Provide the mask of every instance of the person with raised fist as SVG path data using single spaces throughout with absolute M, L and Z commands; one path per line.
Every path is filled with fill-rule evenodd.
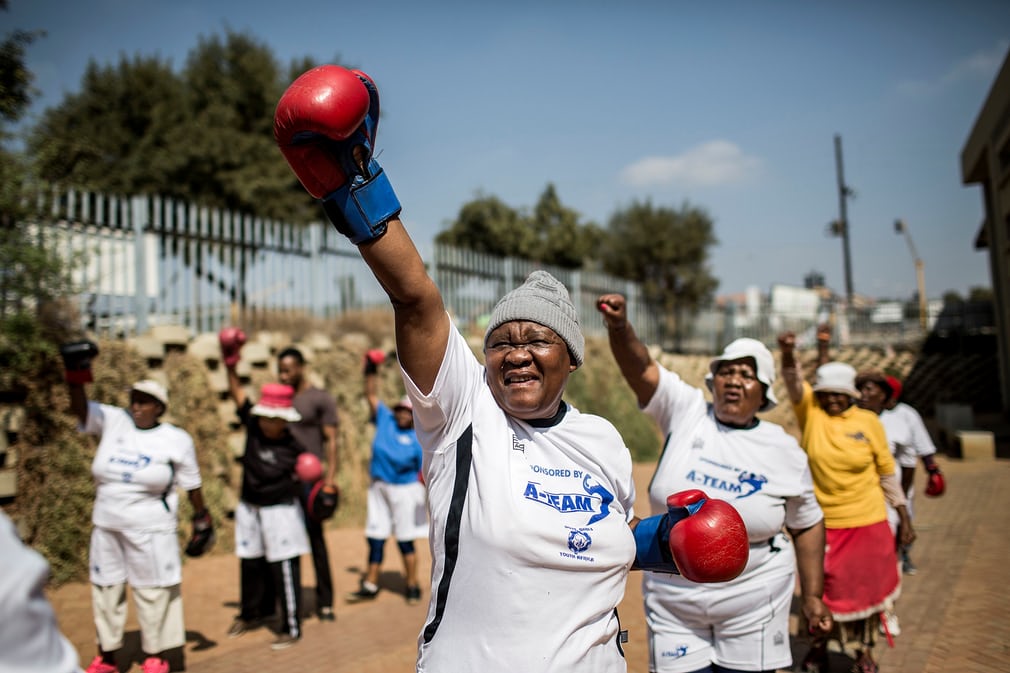
M 817 497 L 825 516 L 826 537 L 824 601 L 832 612 L 843 644 L 853 641 L 857 652 L 856 665 L 863 671 L 877 671 L 872 652 L 879 627 L 887 625 L 880 617 L 891 608 L 901 591 L 894 537 L 888 522 L 888 504 L 899 514 L 898 538 L 902 544 L 911 544 L 915 536 L 884 428 L 876 412 L 858 406 L 862 394 L 856 385 L 857 370 L 843 362 L 829 361 L 817 367 L 813 386 L 805 380 L 796 349 L 796 336 L 790 331 L 778 335 L 783 380 L 802 432 L 801 445 L 807 454 Z M 827 666 L 826 638 L 816 639 L 804 662 L 806 670 L 824 670 Z
M 116 673 L 116 653 L 123 647 L 126 622 L 126 588 L 129 584 L 135 602 L 144 658 L 143 673 L 168 673 L 167 652 L 184 647 L 185 635 L 181 589 L 181 561 L 178 538 L 179 488 L 186 492 L 193 510 L 193 534 L 185 551 L 191 555 L 202 555 L 213 542 L 213 523 L 202 496 L 202 481 L 193 440 L 186 431 L 160 419 L 168 407 L 168 391 L 155 380 L 142 380 L 132 384 L 127 408 L 89 401 L 84 384 L 92 381 L 91 364 L 99 349 L 90 341 L 81 341 L 61 346 L 70 398 L 70 410 L 77 419 L 82 432 L 100 437 L 91 469 L 96 488 L 89 556 L 89 570 L 99 652 L 86 669 L 87 673 Z
M 247 395 L 236 370 L 238 361 L 236 344 L 245 342 L 245 335 L 227 327 L 219 335 L 228 378 L 229 390 L 246 433 L 245 449 L 240 460 L 243 468 L 240 498 L 235 514 L 235 549 L 240 561 L 240 611 L 227 632 L 229 637 L 237 637 L 262 625 L 273 617 L 280 605 L 280 621 L 277 637 L 270 646 L 277 651 L 296 644 L 302 636 L 300 556 L 311 551 L 299 499 L 302 487 L 297 471 L 300 455 L 306 451 L 291 432 L 290 425 L 302 419 L 293 405 L 295 391 L 291 386 L 280 383 L 266 383 L 261 386 L 259 400 L 254 404 Z
M 483 365 L 451 323 L 440 293 L 399 217 L 401 208 L 388 176 L 374 158 L 379 107 L 378 89 L 368 74 L 326 64 L 302 74 L 284 92 L 275 111 L 274 132 L 280 150 L 307 191 L 319 200 L 332 224 L 355 244 L 393 306 L 397 355 L 423 454 L 422 472 L 428 495 L 433 578 L 428 610 L 418 641 L 417 671 L 435 672 L 469 670 L 489 673 L 534 670 L 546 673 L 577 670 L 617 673 L 626 671 L 617 607 L 636 556 L 634 502 L 631 455 L 613 424 L 600 417 L 582 413 L 563 399 L 570 375 L 583 363 L 586 349 L 576 310 L 566 287 L 549 273 L 536 270 L 495 305 L 485 336 Z M 642 544 L 662 557 L 685 545 L 678 528 L 683 525 L 688 538 L 706 537 L 691 520 L 707 521 L 708 502 L 677 503 L 664 521 L 647 524 L 658 544 L 644 536 Z
M 790 668 L 789 615 L 798 573 L 802 613 L 811 630 L 826 634 L 832 626 L 831 615 L 823 601 L 824 516 L 817 502 L 805 453 L 782 427 L 757 417 L 776 406 L 774 361 L 769 350 L 759 341 L 744 338 L 731 342 L 721 354 L 711 360 L 705 381 L 712 400 L 707 402 L 703 391 L 689 384 L 652 357 L 629 321 L 625 296 L 613 293 L 600 296 L 596 304 L 607 329 L 611 352 L 644 413 L 653 418 L 665 438 L 665 447 L 650 483 L 649 498 L 653 513 L 665 512 L 685 498 L 667 495 L 701 487 L 711 496 L 722 497 L 741 517 L 746 529 L 746 567 L 736 576 L 716 577 L 714 583 L 697 583 L 686 570 L 690 563 L 679 563 L 681 574 L 646 572 L 643 577 L 643 592 L 649 635 L 650 670 L 656 673 L 700 671 L 767 671 Z M 715 552 L 695 556 L 723 561 Z
M 327 494 L 336 498 L 338 494 L 337 475 L 339 464 L 339 418 L 334 397 L 327 391 L 313 385 L 305 373 L 306 361 L 302 352 L 294 347 L 288 347 L 277 353 L 278 380 L 294 389 L 293 405 L 301 419 L 289 425 L 290 431 L 309 454 L 318 459 L 323 465 L 322 484 L 321 489 Z M 310 501 L 317 480 L 303 481 L 299 500 L 303 510 L 305 525 L 311 549 L 316 582 L 316 613 L 321 621 L 334 621 L 336 617 L 333 608 L 334 591 L 328 551 L 324 533 L 324 520 L 310 514 L 312 509 Z
M 348 603 L 374 599 L 380 591 L 379 581 L 386 539 L 394 535 L 403 561 L 406 601 L 412 604 L 420 601 L 421 591 L 418 579 L 415 540 L 426 538 L 428 532 L 425 491 L 420 479 L 423 452 L 414 429 L 412 405 L 409 397 L 403 396 L 391 409 L 379 399 L 379 367 L 385 360 L 385 352 L 372 348 L 364 356 L 364 394 L 369 406 L 370 420 L 375 425 L 369 471 L 371 480 L 368 491 L 365 533 L 368 549 L 368 562 L 358 590 L 347 596 Z

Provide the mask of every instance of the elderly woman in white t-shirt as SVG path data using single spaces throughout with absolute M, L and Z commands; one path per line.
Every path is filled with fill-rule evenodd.
M 803 614 L 813 633 L 827 633 L 832 627 L 831 613 L 822 601 L 825 530 L 806 457 L 796 440 L 778 425 L 759 419 L 757 414 L 774 408 L 774 362 L 768 349 L 757 340 L 742 338 L 731 343 L 712 362 L 705 381 L 713 399 L 707 403 L 703 391 L 691 385 L 653 359 L 628 320 L 626 301 L 621 294 L 604 294 L 597 303 L 606 324 L 612 353 L 644 412 L 654 419 L 665 438 L 665 446 L 650 484 L 649 497 L 654 512 L 666 508 L 666 494 L 694 486 L 731 503 L 744 518 L 750 542 L 749 562 L 744 572 L 730 582 L 695 584 L 678 575 L 645 573 L 643 587 L 650 642 L 650 670 L 656 673 L 711 671 L 770 671 L 790 667 L 789 612 L 798 569 Z
M 91 381 L 90 360 L 98 351 L 91 342 L 80 342 L 62 347 L 72 410 L 83 432 L 100 438 L 92 464 L 96 493 L 92 516 L 93 526 L 89 555 L 90 581 L 99 652 L 86 669 L 86 673 L 114 673 L 118 671 L 115 656 L 124 643 L 126 586 L 130 586 L 136 607 L 144 658 L 142 673 L 169 673 L 166 652 L 185 645 L 185 633 L 181 592 L 181 560 L 177 535 L 179 499 L 177 489 L 186 491 L 194 512 L 194 539 L 199 538 L 201 543 L 187 547 L 189 553 L 201 554 L 213 541 L 211 521 L 202 497 L 202 482 L 193 441 L 186 431 L 160 420 L 168 405 L 168 393 L 164 386 L 154 380 L 143 380 L 133 384 L 127 409 L 89 401 L 83 384 Z

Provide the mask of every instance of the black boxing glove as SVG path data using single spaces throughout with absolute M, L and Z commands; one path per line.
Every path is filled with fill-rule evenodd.
M 60 346 L 60 353 L 63 360 L 65 371 L 65 379 L 67 383 L 84 385 L 93 381 L 91 362 L 99 353 L 98 346 L 89 339 L 64 344 Z

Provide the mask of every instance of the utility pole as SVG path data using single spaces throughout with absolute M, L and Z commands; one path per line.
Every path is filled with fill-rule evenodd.
M 836 134 L 834 138 L 836 165 L 839 198 L 840 218 L 834 228 L 843 239 L 844 272 L 847 302 L 848 307 L 852 308 L 853 296 L 853 291 L 849 234 L 849 224 L 847 218 L 847 199 L 853 195 L 852 191 L 845 183 L 843 169 L 842 151 L 840 135 Z
M 924 262 L 918 255 L 917 251 L 907 226 L 902 219 L 897 219 L 894 223 L 895 232 L 899 234 L 903 234 L 906 240 L 914 261 L 917 279 L 919 305 L 920 327 L 924 334 L 927 329 L 927 303 L 925 291 L 924 270 Z

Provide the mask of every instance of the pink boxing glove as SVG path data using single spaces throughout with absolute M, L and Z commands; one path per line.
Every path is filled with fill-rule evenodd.
M 240 359 L 240 353 L 242 346 L 246 343 L 247 339 L 245 334 L 241 329 L 233 327 L 226 327 L 221 330 L 218 335 L 222 356 L 222 361 L 228 369 L 236 366 Z
M 311 453 L 307 452 L 302 452 L 297 458 L 295 468 L 295 473 L 301 481 L 311 484 L 317 482 L 322 478 L 323 470 L 321 462 L 318 457 Z

